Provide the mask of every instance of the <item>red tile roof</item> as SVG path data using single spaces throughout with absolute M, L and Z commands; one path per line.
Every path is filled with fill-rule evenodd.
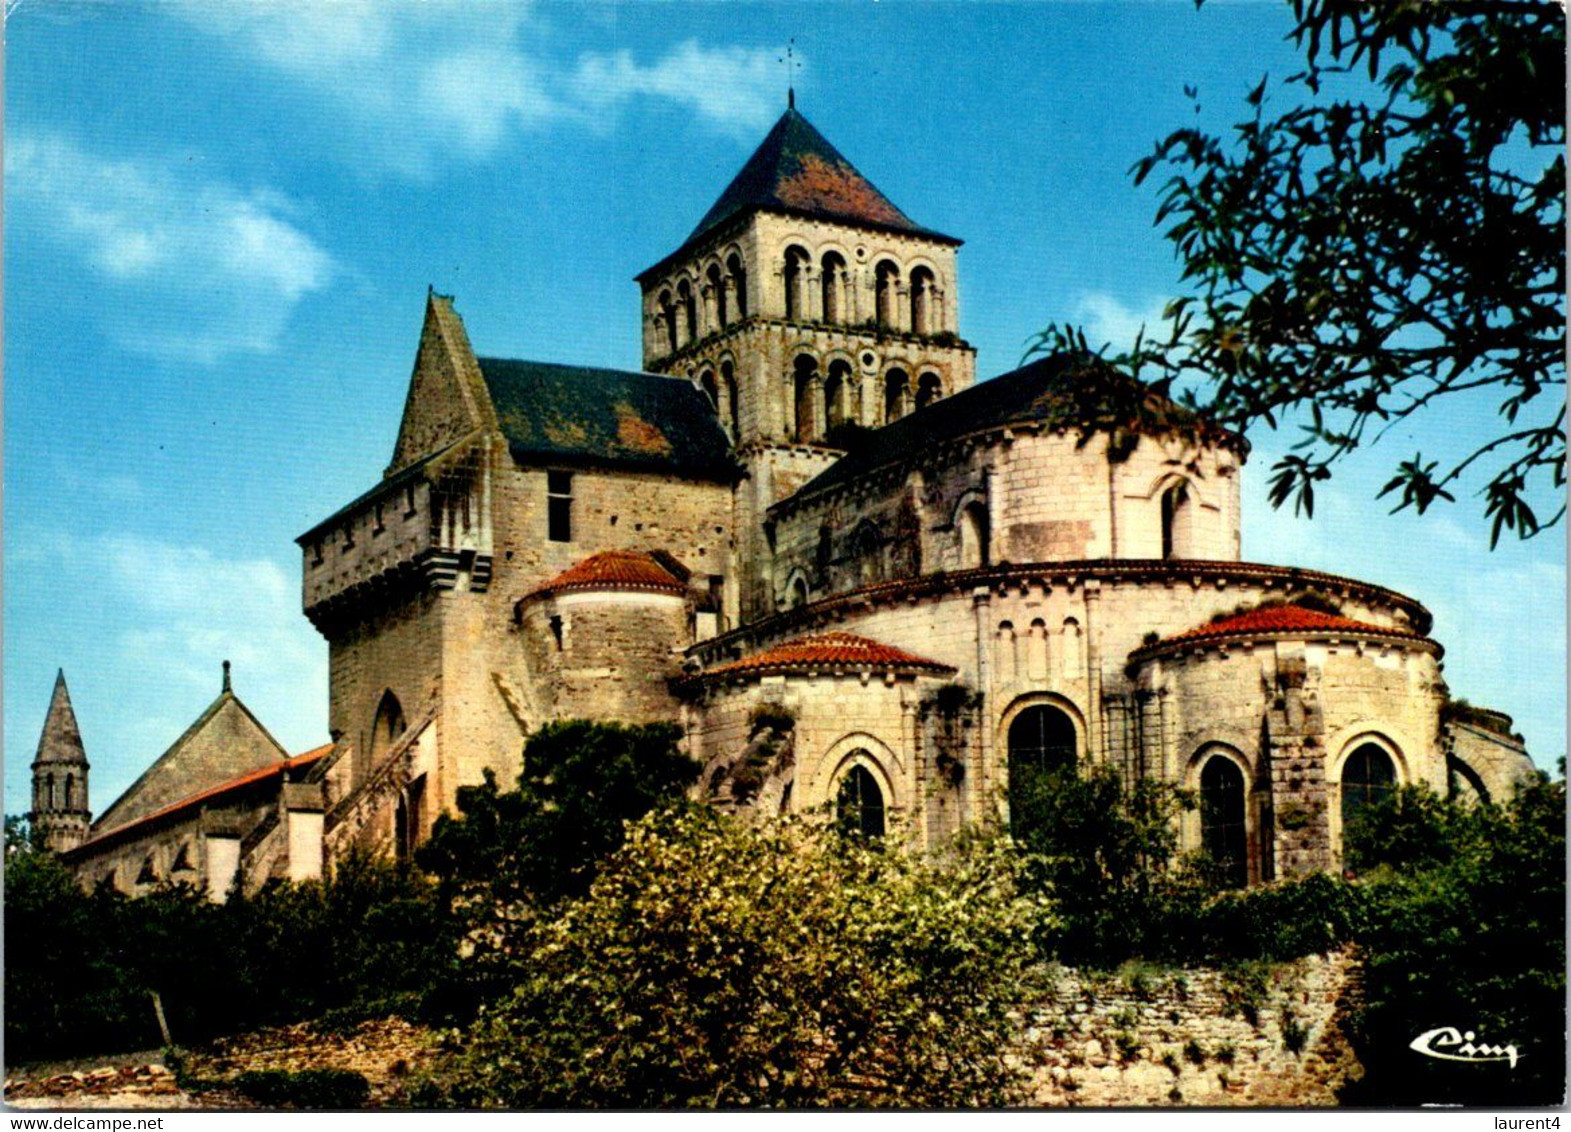
M 258 768 L 175 802 L 125 824 L 98 834 L 71 851 L 76 852 L 110 838 L 118 838 L 127 832 L 170 816 L 241 788 L 282 776 L 286 772 L 312 765 L 332 751 L 334 745 L 330 743 Z
M 558 575 L 534 592 L 536 597 L 565 591 L 596 589 L 652 591 L 685 593 L 687 586 L 648 553 L 629 551 L 605 551 L 593 555 Z
M 811 669 L 922 669 L 934 671 L 953 671 L 953 666 L 940 663 L 870 639 L 849 633 L 836 631 L 812 635 L 785 642 L 756 654 L 723 664 L 699 674 L 699 679 L 720 675 L 733 675 Z
M 1157 647 L 1180 643 L 1198 642 L 1231 637 L 1265 635 L 1289 635 L 1318 636 L 1344 634 L 1369 635 L 1413 639 L 1419 636 L 1411 630 L 1380 626 L 1291 604 L 1256 609 L 1199 626 L 1159 642 Z

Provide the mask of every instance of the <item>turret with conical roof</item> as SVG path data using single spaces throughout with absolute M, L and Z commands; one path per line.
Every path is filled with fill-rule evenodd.
M 40 846 L 50 851 L 60 852 L 73 848 L 86 838 L 90 822 L 88 780 L 89 764 L 62 669 L 57 674 L 51 701 L 32 766 L 33 806 L 28 818 Z

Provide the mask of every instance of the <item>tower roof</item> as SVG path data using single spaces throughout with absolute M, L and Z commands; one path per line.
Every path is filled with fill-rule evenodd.
M 757 210 L 763 210 L 911 234 L 957 246 L 963 241 L 917 225 L 869 181 L 794 107 L 789 107 L 677 251 L 643 273 L 640 279 L 654 272 L 731 218 Z
M 63 672 L 58 670 L 52 696 L 33 766 L 47 763 L 75 763 L 86 767 L 88 762 Z

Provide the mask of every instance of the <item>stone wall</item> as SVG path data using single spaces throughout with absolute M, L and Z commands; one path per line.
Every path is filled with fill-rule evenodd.
M 1362 1074 L 1348 1044 L 1346 1024 L 1360 1005 L 1361 972 L 1348 953 L 1335 953 L 1262 968 L 1165 970 L 1131 965 L 1111 976 L 1064 969 L 1058 972 L 1053 1003 L 1039 1012 L 1031 1033 L 1031 1055 L 1038 1063 L 1033 1101 L 1043 1106 L 1335 1106 L 1338 1088 Z

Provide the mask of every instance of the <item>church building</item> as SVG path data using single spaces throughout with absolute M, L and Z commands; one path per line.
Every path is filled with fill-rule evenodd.
M 1402 783 L 1503 800 L 1532 767 L 1506 716 L 1452 705 L 1428 611 L 1416 599 L 1357 579 L 1240 559 L 1240 482 L 1249 444 L 1094 359 L 1055 355 L 980 382 L 959 318 L 958 239 L 913 222 L 792 106 L 682 243 L 639 275 L 643 368 L 624 371 L 493 357 L 475 350 L 452 297 L 429 295 L 397 442 L 379 482 L 301 535 L 304 612 L 328 643 L 330 746 L 290 759 L 224 684 L 218 702 L 118 801 L 89 825 L 86 760 L 62 679 L 35 765 L 35 824 L 91 884 L 106 876 L 128 890 L 193 874 L 212 892 L 314 874 L 355 846 L 404 856 L 486 771 L 516 781 L 526 739 L 549 720 L 678 721 L 704 771 L 697 789 L 719 807 L 768 813 L 824 811 L 912 847 L 936 847 L 967 824 L 1009 820 L 1010 784 L 1033 771 L 1099 764 L 1196 789 L 1203 804 L 1185 819 L 1184 845 L 1208 849 L 1240 885 L 1341 866 L 1343 827 L 1363 804 Z

